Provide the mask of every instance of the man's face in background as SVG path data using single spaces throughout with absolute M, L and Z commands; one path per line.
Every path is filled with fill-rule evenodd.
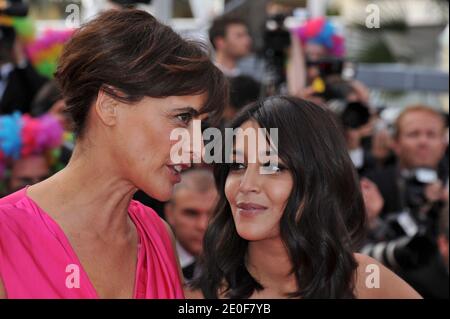
M 201 254 L 203 245 L 203 239 L 210 217 L 211 217 L 217 201 L 217 192 L 214 188 L 202 193 L 188 187 L 184 187 L 175 191 L 174 196 L 171 203 L 167 204 L 165 213 L 168 222 L 171 226 L 180 245 L 193 256 L 197 256 Z
M 250 54 L 251 50 L 252 43 L 251 38 L 249 34 L 247 26 L 240 24 L 230 24 L 226 29 L 225 37 L 221 39 L 222 44 L 220 45 L 225 52 L 230 56 L 237 59 L 242 58 Z
M 394 147 L 401 164 L 405 168 L 411 169 L 421 167 L 436 168 L 438 164 L 443 157 L 446 149 L 445 134 L 445 125 L 442 119 L 431 113 L 423 111 L 414 111 L 404 115 L 398 124 L 398 133 Z
M 32 185 L 42 181 L 50 176 L 50 170 L 48 162 L 44 155 L 34 155 L 22 158 L 14 162 L 11 172 L 11 176 L 9 180 L 9 188 L 10 194 L 28 185 Z

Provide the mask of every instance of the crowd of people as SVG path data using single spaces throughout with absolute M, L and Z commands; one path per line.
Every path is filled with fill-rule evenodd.
M 246 21 L 232 16 L 222 16 L 213 21 L 209 30 L 210 45 L 213 50 L 211 67 L 199 52 L 166 34 L 151 35 L 154 42 L 157 36 L 166 37 L 167 47 L 159 43 L 161 51 L 153 55 L 159 61 L 144 61 L 145 55 L 119 67 L 129 67 L 128 74 L 114 74 L 118 69 L 107 70 L 113 58 L 126 59 L 116 46 L 123 36 L 113 24 L 123 23 L 123 32 L 133 29 L 111 11 L 70 40 L 55 80 L 47 78 L 33 68 L 22 41 L 13 26 L 0 26 L 0 166 L 1 198 L 54 177 L 57 187 L 74 175 L 56 174 L 62 171 L 73 172 L 92 161 L 114 161 L 120 152 L 131 153 L 120 163 L 122 170 L 141 161 L 132 174 L 153 162 L 145 157 L 131 158 L 140 154 L 132 145 L 118 146 L 131 138 L 137 147 L 153 146 L 152 141 L 141 141 L 145 134 L 163 134 L 165 128 L 157 107 L 151 112 L 142 111 L 139 99 L 147 95 L 150 99 L 190 96 L 193 105 L 198 105 L 199 93 L 209 92 L 206 105 L 213 112 L 217 111 L 211 102 L 226 102 L 217 127 L 243 127 L 253 118 L 261 128 L 280 123 L 280 159 L 295 178 L 255 180 L 247 185 L 241 168 L 202 164 L 191 167 L 180 174 L 180 182 L 169 192 L 164 182 L 156 192 L 144 182 L 154 176 L 143 172 L 130 190 L 135 200 L 152 208 L 167 222 L 174 234 L 174 245 L 185 282 L 189 283 L 193 297 L 199 289 L 204 297 L 217 297 L 225 280 L 230 298 L 273 297 L 283 288 L 292 291 L 291 297 L 372 297 L 362 289 L 355 293 L 350 285 L 342 286 L 338 278 L 348 278 L 356 267 L 348 257 L 351 250 L 372 258 L 399 276 L 424 298 L 449 298 L 449 258 L 448 254 L 449 226 L 448 115 L 440 111 L 438 105 L 405 105 L 394 122 L 388 124 L 370 100 L 370 89 L 356 80 L 344 76 L 345 39 L 326 18 L 311 19 L 283 35 L 287 45 L 282 48 L 282 68 L 276 56 L 256 55 L 264 66 L 266 79 L 258 77 L 239 63 L 242 59 L 252 54 L 252 39 Z M 255 222 L 262 230 L 255 230 L 234 215 L 240 193 L 232 193 L 231 189 L 247 194 L 265 193 L 274 206 L 282 196 L 308 197 L 302 223 L 298 224 L 295 214 L 296 207 L 288 206 L 280 222 L 289 254 L 283 256 L 277 242 L 269 241 L 258 247 L 257 239 L 273 237 L 269 216 Z M 102 61 L 93 47 L 95 29 L 102 22 L 116 32 Z M 141 116 L 155 116 L 144 123 L 126 113 L 113 114 L 109 99 L 116 99 L 122 103 L 136 103 Z M 76 63 L 87 63 L 89 53 L 93 56 L 91 62 L 104 70 L 100 75 L 77 74 L 79 67 L 87 73 L 96 70 Z M 330 275 L 319 259 L 332 263 L 332 253 L 337 254 L 339 274 Z M 212 69 L 214 64 L 226 78 L 222 89 L 229 85 L 229 97 L 220 96 L 217 85 L 223 83 Z M 388 289 L 408 297 L 416 297 L 406 287 L 394 280 Z M 95 94 L 98 119 L 87 122 L 88 109 Z M 138 27 L 147 18 L 133 11 L 123 10 Z M 79 138 L 88 133 L 99 133 L 103 139 L 90 144 Z M 10 285 L 0 255 L 0 287 Z M 350 250 L 343 237 L 360 235 L 360 243 Z M 51 190 L 50 183 L 29 193 L 30 198 Z M 134 54 L 146 51 L 144 40 L 136 39 Z M 55 214 L 65 232 L 72 230 L 72 224 Z M 115 289 L 109 296 L 125 296 L 129 291 L 124 283 L 123 290 Z M 152 297 L 181 297 L 180 293 L 175 290 Z M 281 271 L 292 272 L 293 280 L 283 282 Z M 107 133 L 106 127 L 120 126 L 122 133 Z M 321 218 L 315 216 L 314 211 L 336 211 Z M 324 281 L 314 282 L 312 278 L 315 271 Z M 49 199 L 40 201 L 47 209 L 52 207 Z M 134 252 L 122 254 L 131 260 L 136 257 Z M 176 75 L 169 83 L 164 72 Z M 205 127 L 215 125 L 211 119 L 206 119 Z M 292 264 L 284 261 L 290 258 L 301 260 Z M 101 274 L 95 273 L 96 283 L 101 282 Z M 268 33 L 265 41 L 273 40 L 274 34 Z M 102 175 L 103 169 L 88 173 Z M 102 146 L 99 142 L 112 143 L 110 147 Z M 316 236 L 313 232 L 323 232 L 325 237 Z M 99 87 L 106 93 L 97 97 Z M 262 288 L 277 286 L 279 291 Z M 116 276 L 123 283 L 129 278 Z M 197 82 L 188 82 L 193 74 Z M 82 259 L 89 267 L 94 264 Z M 159 29 L 153 21 L 150 27 Z M 155 79 L 145 79 L 152 73 Z M 93 145 L 101 149 L 92 152 Z M 108 164 L 111 171 L 118 168 Z M 127 91 L 124 96 L 117 89 Z

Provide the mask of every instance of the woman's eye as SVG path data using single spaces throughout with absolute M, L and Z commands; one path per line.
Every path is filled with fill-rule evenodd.
M 262 166 L 262 168 L 266 171 L 275 173 L 280 172 L 286 169 L 284 166 L 280 165 L 275 165 L 268 162 L 269 163 L 264 163 Z
M 246 166 L 244 164 L 240 163 L 231 163 L 230 166 L 230 170 L 233 171 L 241 170 L 246 168 Z
M 177 119 L 187 125 L 189 124 L 192 119 L 192 115 L 189 113 L 185 113 L 177 115 Z

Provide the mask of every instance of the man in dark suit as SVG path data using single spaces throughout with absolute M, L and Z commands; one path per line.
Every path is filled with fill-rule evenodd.
M 201 254 L 203 246 L 203 239 L 208 223 L 210 216 L 212 216 L 218 196 L 215 186 L 213 173 L 208 168 L 193 168 L 182 173 L 182 179 L 180 183 L 176 185 L 170 202 L 165 205 L 165 215 L 168 222 L 171 226 L 177 241 L 176 246 L 177 252 L 185 280 L 188 281 L 192 279 L 196 271 L 196 259 Z
M 26 58 L 22 45 L 16 38 L 15 32 L 13 28 L 9 27 L 0 26 L 0 115 L 5 114 L 9 114 L 18 111 L 24 113 L 28 113 L 33 99 L 41 87 L 46 83 L 47 79 L 37 73 Z

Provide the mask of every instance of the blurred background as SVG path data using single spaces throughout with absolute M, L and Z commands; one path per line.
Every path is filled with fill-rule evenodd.
M 22 31 L 31 33 L 31 22 L 37 36 L 49 30 L 64 30 L 70 27 L 78 26 L 103 10 L 119 5 L 136 3 L 137 7 L 149 11 L 187 37 L 193 37 L 209 43 L 208 30 L 214 17 L 225 15 L 230 15 L 243 19 L 249 27 L 249 32 L 252 39 L 252 54 L 246 57 L 239 62 L 245 73 L 253 74 L 263 80 L 264 66 L 255 61 L 264 49 L 264 39 L 267 29 L 266 24 L 270 16 L 283 15 L 288 18 L 287 24 L 298 25 L 306 18 L 326 16 L 341 35 L 345 37 L 345 58 L 353 63 L 354 70 L 347 70 L 354 78 L 359 80 L 371 89 L 370 98 L 374 107 L 381 108 L 387 106 L 394 108 L 399 108 L 412 102 L 422 102 L 440 107 L 448 112 L 446 88 L 448 81 L 447 73 L 448 65 L 448 1 L 432 0 L 371 1 L 357 0 L 278 1 L 260 0 L 164 0 L 142 1 L 78 0 L 30 0 L 28 1 L 8 1 L 27 3 L 29 7 L 28 16 L 31 21 L 27 26 L 22 25 Z M 365 24 L 369 14 L 367 11 L 370 5 L 378 7 L 380 28 L 367 28 Z M 282 34 L 279 38 L 282 46 Z
M 229 79 L 231 88 L 230 104 L 225 111 L 221 126 L 225 127 L 243 106 L 262 97 L 277 94 L 289 94 L 323 104 L 333 110 L 340 121 L 347 141 L 348 152 L 359 174 L 369 222 L 367 239 L 360 251 L 377 259 L 400 275 L 426 298 L 448 298 L 448 210 L 449 2 L 441 0 L 150 0 L 137 1 L 83 0 L 0 0 L 0 195 L 4 196 L 27 185 L 39 182 L 63 168 L 69 160 L 75 143 L 70 121 L 64 114 L 64 101 L 53 78 L 62 48 L 76 29 L 104 10 L 134 7 L 148 11 L 186 37 L 204 42 L 209 47 L 212 59 Z M 203 167 L 201 172 L 186 174 L 185 182 L 192 194 L 175 202 L 185 204 L 197 194 L 199 199 L 191 203 L 189 214 L 172 202 L 160 203 L 139 192 L 135 198 L 152 207 L 171 224 L 177 237 L 177 247 L 186 279 L 190 279 L 195 271 L 195 261 L 202 248 L 192 245 L 189 232 L 203 235 L 205 223 L 213 208 L 215 192 L 209 195 L 208 208 L 194 185 L 204 181 L 206 189 L 213 190 L 212 176 Z

